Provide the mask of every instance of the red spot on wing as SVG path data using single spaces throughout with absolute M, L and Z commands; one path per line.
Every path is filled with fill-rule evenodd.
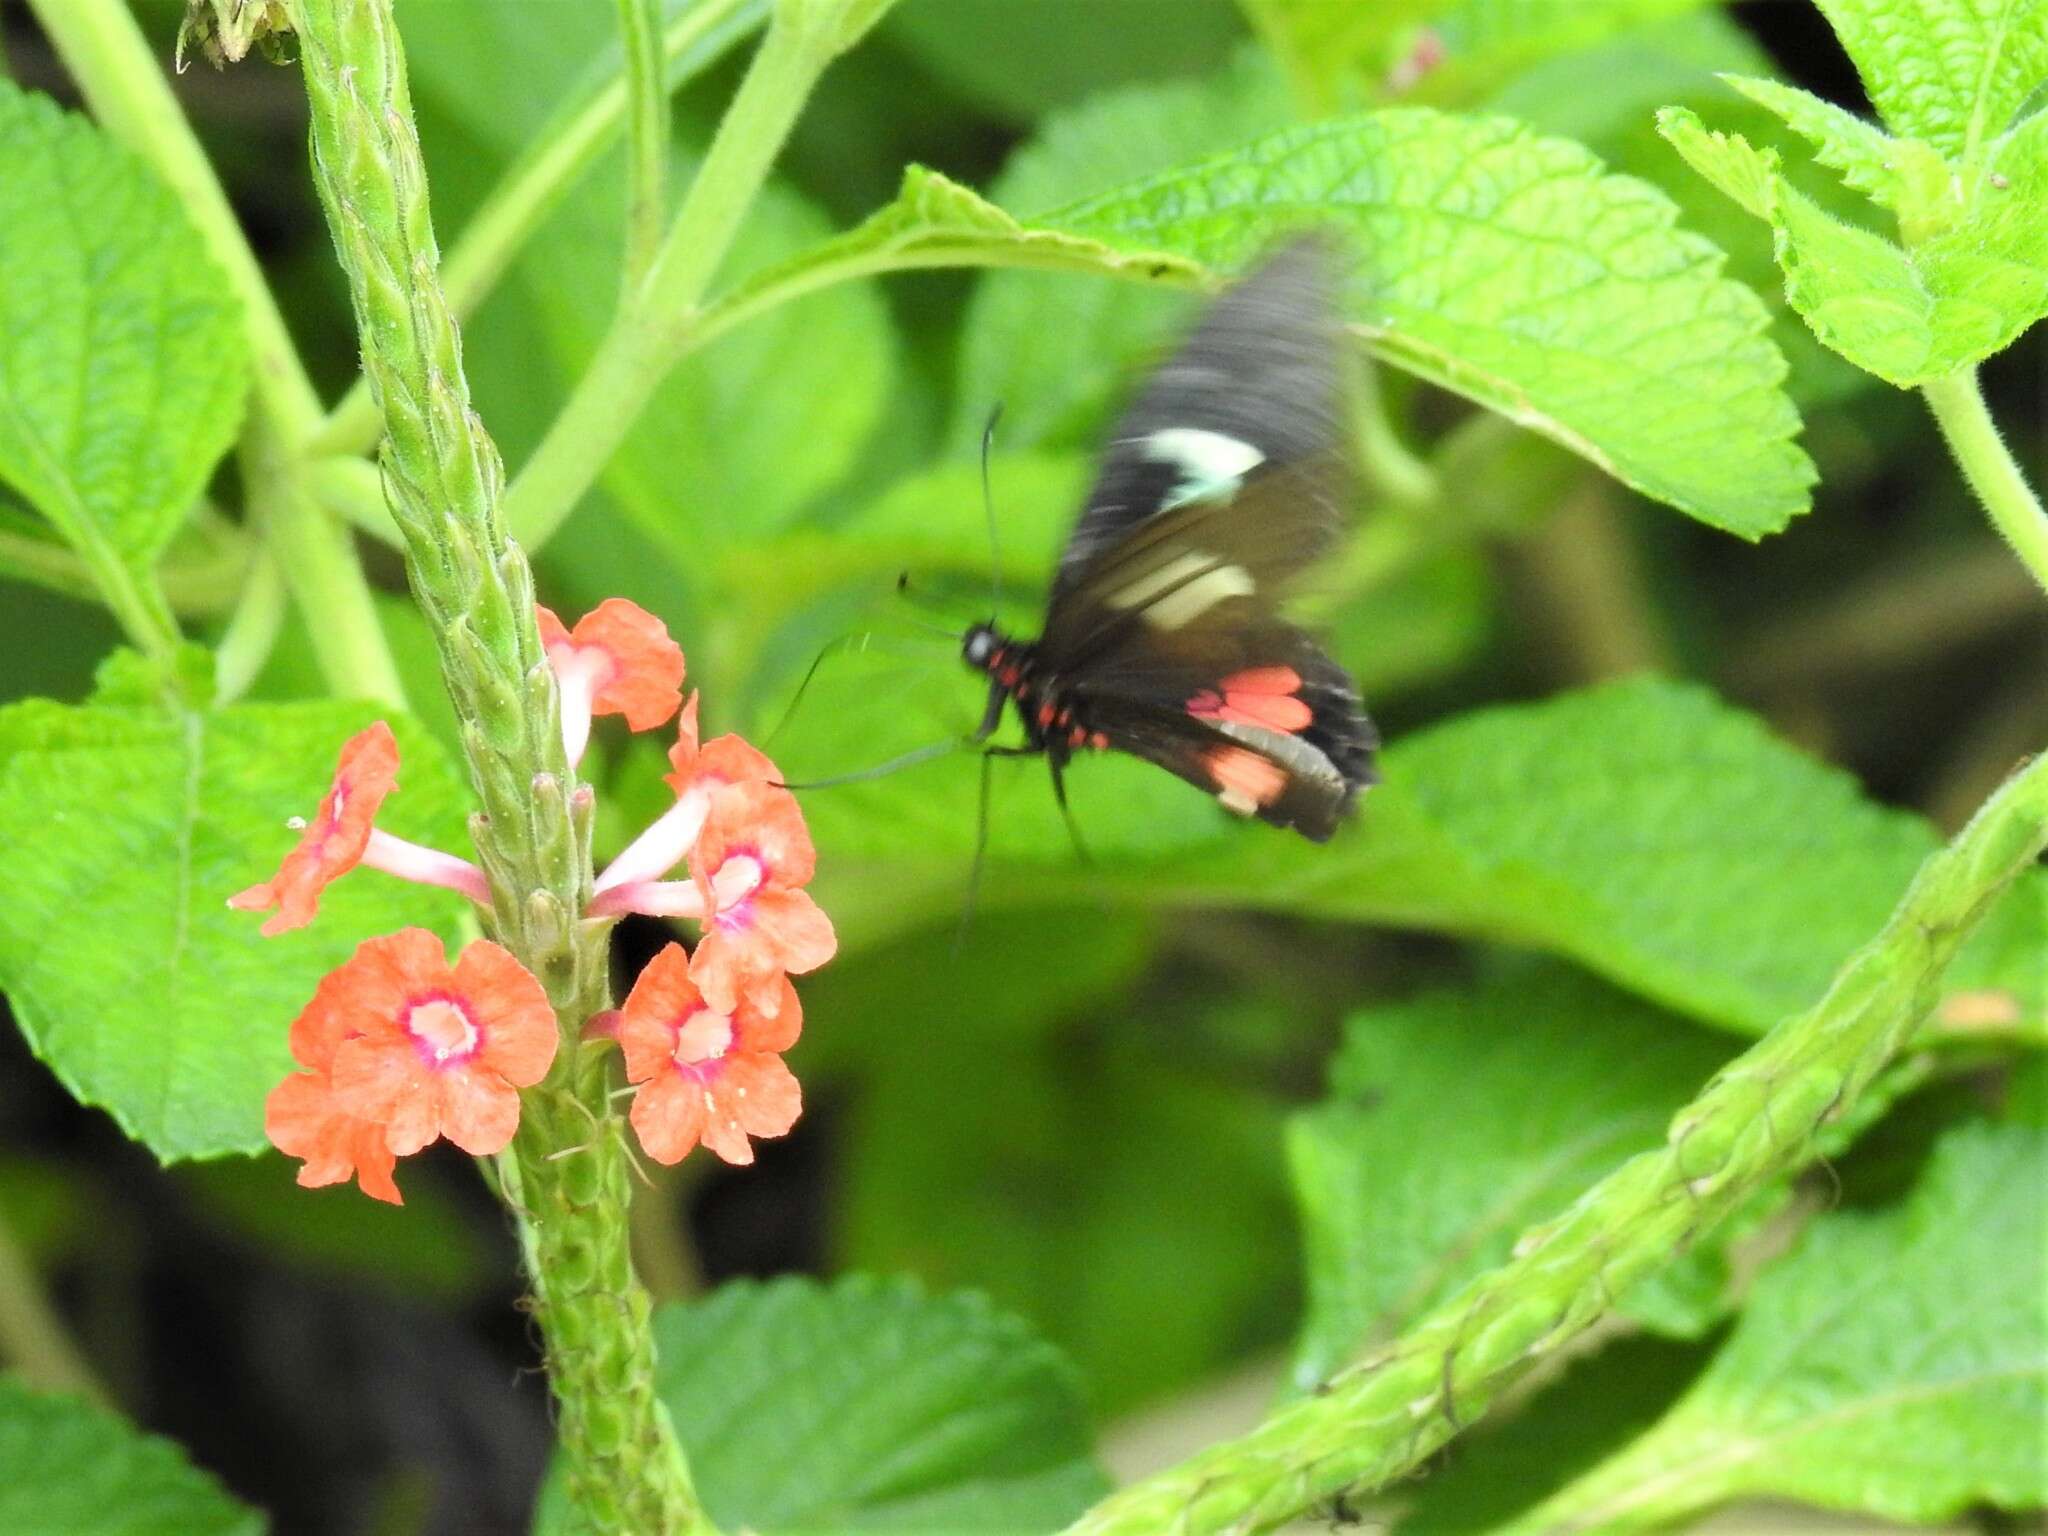
M 1314 711 L 1295 694 L 1303 681 L 1291 666 L 1250 668 L 1223 678 L 1216 689 L 1199 690 L 1186 705 L 1190 715 L 1256 726 L 1291 734 L 1311 724 Z
M 1233 745 L 1224 744 L 1212 747 L 1203 753 L 1202 760 L 1217 786 L 1220 797 L 1235 810 L 1272 804 L 1286 788 L 1289 777 L 1283 768 L 1255 752 Z

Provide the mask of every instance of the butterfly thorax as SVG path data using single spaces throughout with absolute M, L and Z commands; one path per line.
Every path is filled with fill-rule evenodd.
M 1033 749 L 1050 752 L 1063 760 L 1078 749 L 1107 747 L 1107 737 L 1089 727 L 1075 699 L 1067 697 L 1059 678 L 1041 665 L 1037 645 L 1005 635 L 992 624 L 977 624 L 967 631 L 962 642 L 962 660 L 990 678 L 989 709 L 984 721 L 984 735 L 995 727 L 1005 698 L 1014 705 Z

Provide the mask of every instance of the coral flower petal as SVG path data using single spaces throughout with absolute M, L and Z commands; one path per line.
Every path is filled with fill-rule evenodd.
M 704 1004 L 700 992 L 690 976 L 688 956 L 680 944 L 669 943 L 641 970 L 620 1012 L 617 1033 L 629 1081 L 644 1082 L 673 1061 L 680 1021 Z
M 793 794 L 773 784 L 743 781 L 716 797 L 698 841 L 692 867 L 714 871 L 729 858 L 745 853 L 761 862 L 768 885 L 794 886 L 808 883 L 815 870 L 815 850 Z
M 347 1114 L 336 1105 L 330 1082 L 320 1074 L 293 1073 L 276 1086 L 266 1100 L 265 1126 L 268 1139 L 287 1155 L 304 1159 L 296 1181 L 307 1188 L 344 1182 L 353 1175 L 366 1195 L 394 1204 L 404 1203 L 393 1178 L 395 1157 L 387 1145 L 382 1126 Z
M 445 1073 L 439 1083 L 440 1133 L 464 1151 L 480 1157 L 500 1152 L 511 1141 L 519 1120 L 518 1093 L 503 1076 L 474 1066 Z
M 739 1132 L 759 1138 L 786 1135 L 801 1114 L 801 1091 L 797 1080 L 778 1055 L 747 1053 L 730 1058 L 712 1096 L 714 1110 Z M 706 1145 L 714 1144 L 707 1126 Z
M 515 1087 L 530 1086 L 545 1077 L 558 1047 L 558 1026 L 543 985 L 506 950 L 488 941 L 479 940 L 466 947 L 454 968 L 455 990 L 483 1023 L 479 1053 L 483 1063 Z
M 247 888 L 228 898 L 229 907 L 247 911 L 279 909 L 260 926 L 265 937 L 308 925 L 317 913 L 319 895 L 325 886 L 357 866 L 367 848 L 376 812 L 397 783 L 398 747 L 388 724 L 380 720 L 353 737 L 342 748 L 334 779 L 316 814 L 272 879 Z
M 381 1123 L 391 1151 L 406 1156 L 443 1136 L 480 1155 L 503 1149 L 517 1123 L 517 1089 L 543 1077 L 557 1047 L 557 1027 L 541 986 L 508 952 L 483 940 L 471 945 L 451 969 L 438 936 L 419 928 L 363 943 L 354 957 L 325 980 L 294 1031 L 294 1047 L 327 1054 L 337 1103 L 349 1114 Z
M 678 1072 L 666 1072 L 639 1087 L 630 1109 L 628 1118 L 643 1149 L 659 1163 L 677 1164 L 698 1144 L 708 1116 L 708 1097 L 701 1083 Z
M 637 732 L 659 726 L 678 710 L 686 661 L 661 620 L 624 598 L 610 598 L 582 618 L 571 632 L 564 629 L 558 617 L 544 607 L 538 610 L 544 645 L 554 657 L 566 649 L 597 660 L 596 683 L 592 698 L 593 714 L 623 714 L 629 728 Z

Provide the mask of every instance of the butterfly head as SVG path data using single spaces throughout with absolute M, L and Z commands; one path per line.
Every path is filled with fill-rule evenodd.
M 962 639 L 962 658 L 969 666 L 980 671 L 990 671 L 1003 646 L 1003 640 L 992 623 L 978 623 L 967 630 Z

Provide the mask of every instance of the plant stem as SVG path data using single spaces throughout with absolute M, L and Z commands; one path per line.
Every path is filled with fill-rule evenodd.
M 405 691 L 348 528 L 328 515 L 309 493 L 302 471 L 262 420 L 252 422 L 242 448 L 243 471 L 253 515 L 306 622 L 323 680 L 336 697 L 369 699 L 396 709 L 406 708 Z
M 531 571 L 500 517 L 501 461 L 469 398 L 458 328 L 441 286 L 427 188 L 391 0 L 289 0 L 311 106 L 314 171 L 349 287 L 372 397 L 387 427 L 383 460 L 413 590 L 433 630 L 483 812 L 471 820 L 478 851 L 491 883 L 493 933 L 543 984 L 557 1016 L 562 1045 L 546 1081 L 526 1093 L 514 1146 L 497 1164 L 502 1192 L 518 1218 L 544 1339 L 577 1530 L 692 1533 L 708 1530 L 672 1428 L 654 1395 L 649 1300 L 630 1269 L 625 1149 L 607 1091 L 606 1057 L 580 1043 L 584 1020 L 608 1002 L 606 926 L 582 920 L 591 882 L 592 794 L 577 784 L 563 747 L 558 694 L 538 636 Z
M 799 24 L 800 5 L 780 8 L 721 123 L 644 284 L 621 305 L 583 377 L 506 496 L 506 522 L 516 535 L 538 545 L 554 532 L 601 473 L 662 380 L 686 348 L 697 307 L 816 82 L 843 46 L 828 27 Z
M 1984 401 L 1975 369 L 1968 369 L 1922 386 L 1922 392 L 1955 459 L 1995 526 L 2043 589 L 2048 591 L 2048 515 L 2004 443 Z
M 1113 1495 L 1070 1528 L 1070 1536 L 1146 1536 L 1266 1530 L 1338 1492 L 1365 1495 L 1401 1476 L 1487 1410 L 1494 1399 L 1607 1313 L 1630 1284 L 1652 1273 L 1765 1182 L 1798 1164 L 1816 1132 L 1842 1119 L 1927 1013 L 1943 968 L 2001 894 L 2048 846 L 2048 755 L 2007 781 L 1950 845 L 1927 858 L 1885 928 L 1843 966 L 1818 1004 L 1782 1023 L 1722 1071 L 1673 1121 L 1665 1145 L 1630 1159 L 1553 1220 L 1522 1234 L 1508 1263 L 1475 1280 L 1374 1357 L 1329 1379 L 1314 1395 L 1283 1407 L 1256 1430 Z
M 626 296 L 636 291 L 659 251 L 665 217 L 670 123 L 655 0 L 617 0 L 624 56 L 627 103 L 627 200 L 621 292 Z
M 217 704 L 230 704 L 242 697 L 253 684 L 272 651 L 286 613 L 286 592 L 284 580 L 275 557 L 266 550 L 253 562 L 234 611 L 215 651 L 215 696 Z
M 612 141 L 626 115 L 627 90 L 623 74 L 615 67 L 559 107 L 457 237 L 442 267 L 442 286 L 455 315 L 465 317 L 483 300 L 560 199 Z M 667 90 L 671 92 L 704 70 L 763 22 L 767 0 L 701 0 L 670 22 L 662 35 Z M 364 380 L 356 382 L 315 438 L 316 451 L 334 454 L 359 454 L 373 447 L 382 426 Z
M 171 92 L 162 68 L 123 0 L 29 0 L 32 9 L 103 128 L 151 165 L 177 195 L 238 300 L 251 349 L 255 399 L 288 441 L 304 437 L 320 419 L 320 403 L 256 260 L 212 167 Z
M 37 1390 L 73 1393 L 95 1403 L 111 1406 L 110 1395 L 81 1355 L 48 1298 L 35 1271 L 4 1222 L 0 1220 L 0 1358 Z

